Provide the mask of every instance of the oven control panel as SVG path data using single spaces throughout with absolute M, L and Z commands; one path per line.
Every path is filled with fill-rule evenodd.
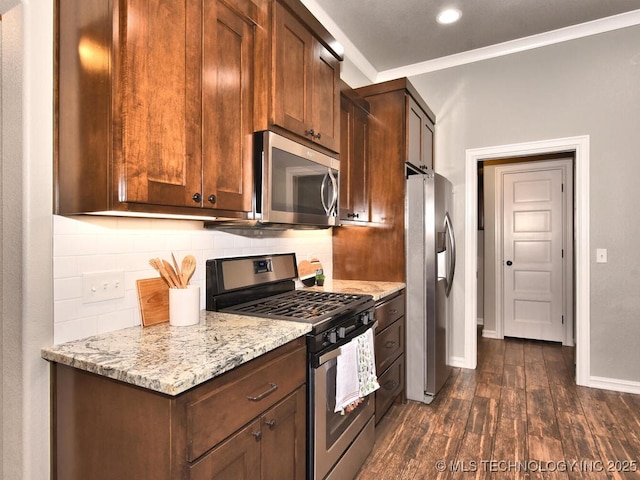
M 262 259 L 258 260 L 253 261 L 254 270 L 254 274 L 259 274 L 264 273 L 273 272 L 273 268 L 271 259 Z

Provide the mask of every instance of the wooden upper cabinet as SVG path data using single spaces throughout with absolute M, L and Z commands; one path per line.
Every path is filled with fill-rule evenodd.
M 346 226 L 333 230 L 333 254 L 334 278 L 405 282 L 405 162 L 410 161 L 419 165 L 433 166 L 433 127 L 436 117 L 406 77 L 356 89 L 357 93 L 369 103 L 370 115 L 368 126 L 367 155 L 370 223 L 366 226 Z M 372 261 L 372 245 L 374 249 L 375 261 Z
M 55 213 L 66 214 L 111 211 L 221 216 L 244 219 L 252 208 L 252 137 L 254 122 L 254 79 L 258 69 L 263 69 L 268 8 L 267 0 L 129 0 L 113 2 L 101 0 L 58 0 L 56 4 L 57 33 L 56 124 L 58 143 L 55 156 Z
M 341 94 L 341 129 L 340 138 L 341 142 L 340 167 L 340 219 L 344 221 L 365 222 L 370 221 L 369 202 L 368 129 L 369 105 L 364 99 L 356 97 L 355 92 L 349 90 L 353 95 Z
M 200 206 L 201 202 L 191 198 L 202 191 L 202 167 L 200 149 L 200 96 L 199 59 L 201 32 L 198 12 L 192 0 L 128 0 L 120 3 L 123 9 L 117 48 L 117 76 L 114 80 L 116 108 L 116 128 L 120 129 L 121 148 L 115 148 L 116 163 L 122 167 L 114 173 L 119 177 L 117 199 L 121 202 L 181 206 Z
M 257 56 L 262 40 L 256 26 L 265 20 L 260 18 L 261 10 L 257 4 L 247 0 L 235 0 L 228 5 L 219 0 L 216 2 L 204 2 L 204 28 L 202 102 L 202 151 L 203 173 L 203 201 L 205 206 L 225 210 L 249 212 L 252 208 L 254 96 L 253 91 L 257 65 L 260 61 Z
M 425 112 L 416 101 L 411 96 L 406 95 L 406 108 L 407 116 L 406 123 L 408 131 L 407 148 L 407 161 L 413 165 L 433 169 L 433 147 L 434 127 L 433 123 Z
M 335 152 L 339 152 L 340 118 L 339 83 L 340 79 L 340 57 L 335 55 L 318 40 L 311 29 L 280 2 L 275 2 L 274 13 L 273 92 L 271 118 L 269 122 Z

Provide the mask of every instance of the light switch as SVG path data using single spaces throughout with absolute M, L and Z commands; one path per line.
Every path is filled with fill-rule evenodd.
M 125 296 L 124 279 L 124 271 L 105 271 L 105 272 L 83 273 L 83 303 L 88 303 L 121 298 Z
M 607 249 L 596 249 L 596 263 L 607 263 Z

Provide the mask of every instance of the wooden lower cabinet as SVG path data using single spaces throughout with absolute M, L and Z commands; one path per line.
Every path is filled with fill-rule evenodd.
M 375 393 L 375 406 L 376 424 L 380 421 L 396 399 L 400 398 L 404 400 L 405 378 L 405 302 L 406 298 L 404 290 L 398 294 L 380 299 L 375 308 L 375 318 L 378 323 L 374 343 L 378 381 L 381 387 Z
M 213 379 L 176 396 L 170 396 L 60 364 L 52 363 L 52 478 L 60 480 L 126 480 L 304 479 L 306 466 L 306 347 L 304 338 L 300 338 Z
M 393 362 L 391 366 L 378 378 L 380 385 L 380 389 L 376 391 L 375 407 L 376 409 L 376 423 L 378 423 L 403 391 L 405 383 L 405 359 L 404 354 Z
M 305 471 L 305 386 L 299 389 L 259 418 L 241 430 L 189 467 L 189 480 L 212 480 L 295 479 L 304 478 Z

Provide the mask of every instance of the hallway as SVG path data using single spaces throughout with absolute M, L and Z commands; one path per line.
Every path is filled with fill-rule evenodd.
M 574 348 L 552 343 L 513 339 L 497 340 L 478 337 L 478 368 L 474 370 L 454 369 L 446 385 L 430 406 L 417 403 L 395 404 L 378 426 L 376 444 L 372 453 L 356 478 L 362 480 L 473 478 L 573 479 L 640 478 L 640 395 L 613 392 L 576 386 L 573 378 L 574 362 Z

